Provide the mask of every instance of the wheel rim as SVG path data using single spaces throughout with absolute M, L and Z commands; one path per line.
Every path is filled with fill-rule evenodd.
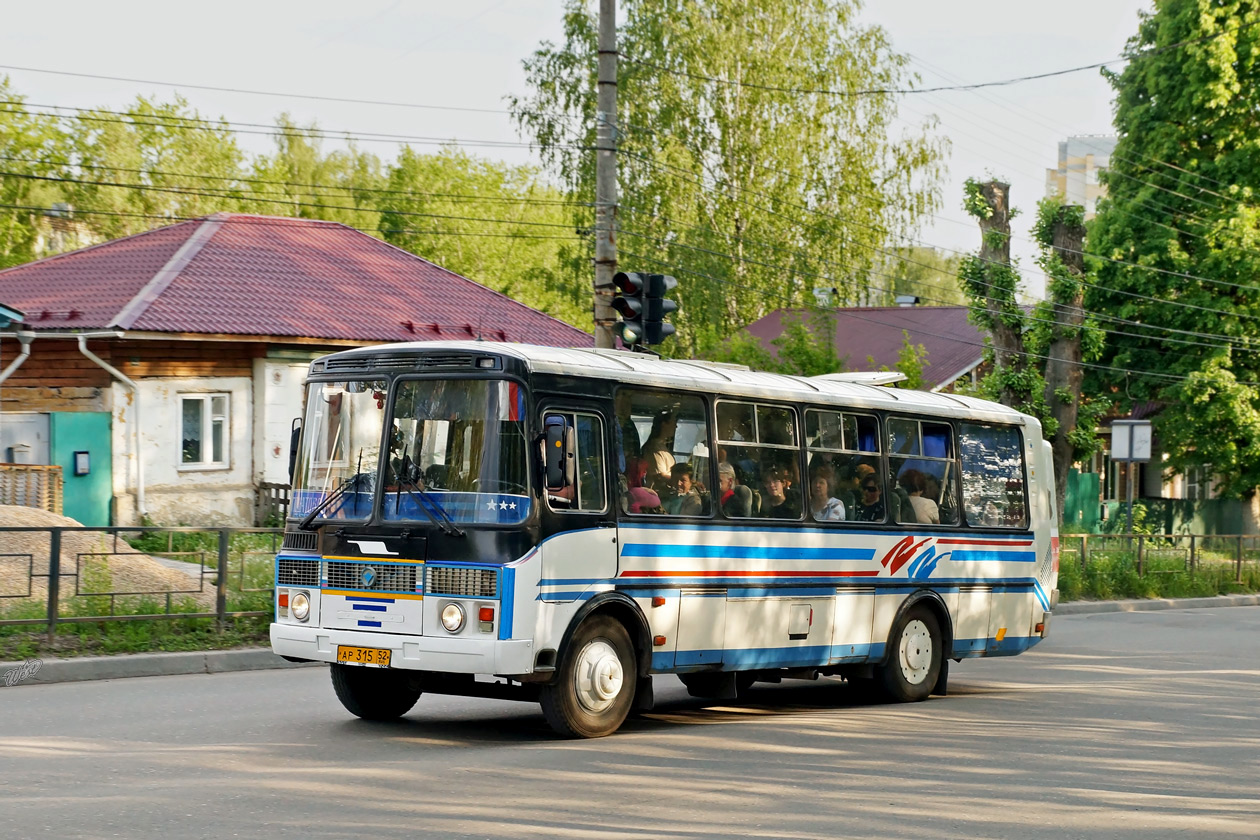
M 907 623 L 901 635 L 898 654 L 901 671 L 907 683 L 914 685 L 921 684 L 927 677 L 931 667 L 933 657 L 932 638 L 927 626 L 921 620 L 915 619 Z
M 624 682 L 624 672 L 620 658 L 614 647 L 604 639 L 590 641 L 581 651 L 577 660 L 574 675 L 576 696 L 581 706 L 589 712 L 599 714 L 612 706 L 621 692 Z

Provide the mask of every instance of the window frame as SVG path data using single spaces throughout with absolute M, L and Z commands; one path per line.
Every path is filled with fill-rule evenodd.
M 905 463 L 910 461 L 927 462 L 947 465 L 941 477 L 937 478 L 941 488 L 941 498 L 934 500 L 939 510 L 945 506 L 947 489 L 953 488 L 951 501 L 954 517 L 950 522 L 925 523 L 905 519 L 906 506 L 898 507 L 903 517 L 895 521 L 889 518 L 889 524 L 914 527 L 937 527 L 958 528 L 964 525 L 964 503 L 962 499 L 962 484 L 963 470 L 957 425 L 950 419 L 934 415 L 904 414 L 890 412 L 885 416 L 884 443 L 887 468 L 886 487 L 888 493 L 897 493 Z M 948 430 L 947 454 L 943 456 L 926 454 L 924 427 L 929 424 Z M 915 433 L 914 444 L 907 453 L 893 451 L 895 429 L 898 423 L 913 424 Z M 955 474 L 950 481 L 950 472 Z
M 718 461 L 716 454 L 725 446 L 759 450 L 794 451 L 795 492 L 801 509 L 800 515 L 794 519 L 778 519 L 760 514 L 741 517 L 723 515 L 724 519 L 736 522 L 753 522 L 795 524 L 815 522 L 808 514 L 808 495 L 802 461 L 805 451 L 803 437 L 803 413 L 809 407 L 804 403 L 786 403 L 741 396 L 725 397 L 715 395 L 712 400 L 713 410 L 713 436 L 714 446 L 713 469 L 716 474 Z M 721 436 L 719 414 L 720 407 L 725 404 L 751 406 L 753 424 L 751 440 L 733 440 Z M 792 435 L 795 441 L 789 445 L 762 441 L 759 408 L 788 411 L 792 419 Z M 719 500 L 712 503 L 715 515 L 721 505 Z M 759 460 L 758 465 L 759 485 L 761 466 Z M 758 485 L 756 493 L 762 489 Z
M 179 392 L 178 458 L 177 471 L 223 471 L 232 469 L 232 427 L 231 392 L 190 392 Z M 201 402 L 200 412 L 202 459 L 198 461 L 184 461 L 184 417 L 186 402 Z M 204 457 L 213 451 L 213 429 L 216 418 L 222 420 L 222 460 L 208 460 Z M 213 411 L 213 401 L 218 398 L 224 399 L 224 412 L 217 416 Z
M 802 448 L 805 458 L 805 471 L 802 486 L 805 496 L 803 516 L 805 522 L 826 527 L 865 526 L 889 524 L 887 514 L 883 523 L 856 519 L 857 496 L 860 496 L 860 488 L 855 488 L 856 493 L 853 506 L 846 503 L 846 518 L 842 520 L 820 520 L 815 518 L 809 508 L 809 474 L 815 454 L 827 457 L 827 464 L 835 471 L 833 456 L 840 455 L 847 456 L 851 459 L 864 458 L 876 462 L 875 474 L 884 485 L 881 495 L 887 490 L 887 481 L 883 478 L 887 470 L 883 449 L 885 444 L 884 427 L 879 413 L 866 410 L 851 409 L 843 406 L 802 404 L 803 427 Z M 839 415 L 841 440 L 839 448 L 809 443 L 810 414 L 825 414 Z M 844 448 L 848 442 L 845 421 L 847 417 L 866 418 L 874 424 L 876 451 Z
M 708 496 L 707 510 L 697 515 L 638 512 L 630 512 L 625 493 L 619 490 L 616 511 L 617 517 L 638 521 L 675 520 L 690 521 L 712 521 L 717 518 L 718 505 L 714 490 L 717 475 L 714 442 L 714 422 L 715 400 L 713 395 L 690 391 L 669 392 L 660 388 L 636 383 L 617 386 L 613 393 L 613 409 L 610 414 L 611 431 L 607 442 L 612 456 L 607 474 L 620 476 L 620 487 L 626 490 L 625 473 L 620 471 L 621 459 L 627 456 L 621 436 L 622 420 L 617 407 L 625 397 L 634 400 L 635 395 L 654 395 L 678 400 L 693 399 L 698 402 L 705 427 L 703 436 L 699 439 L 709 452 L 708 456 L 697 456 L 693 449 L 686 461 L 678 461 L 676 452 L 671 448 L 670 453 L 675 459 L 675 463 L 691 463 L 695 457 L 704 457 L 706 462 L 702 475 L 693 475 L 693 482 L 702 484 Z M 638 440 L 639 447 L 644 447 L 651 436 Z M 634 414 L 632 410 L 626 419 L 633 423 Z M 665 499 L 658 494 L 663 508 Z
M 541 409 L 539 415 L 544 425 L 547 417 L 553 415 L 565 416 L 566 423 L 572 423 L 574 446 L 579 446 L 580 436 L 577 431 L 579 417 L 593 418 L 599 425 L 598 455 L 600 462 L 600 468 L 597 476 L 602 485 L 603 506 L 599 508 L 586 508 L 577 506 L 580 490 L 581 469 L 575 469 L 574 500 L 568 507 L 552 505 L 553 494 L 543 488 L 542 501 L 550 513 L 569 515 L 606 515 L 610 514 L 611 496 L 607 465 L 608 457 L 608 422 L 600 412 L 590 408 L 581 408 L 570 405 L 552 404 Z M 581 450 L 574 452 L 575 459 L 581 459 Z

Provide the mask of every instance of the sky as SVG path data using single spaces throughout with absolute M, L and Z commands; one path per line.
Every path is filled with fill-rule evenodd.
M 522 61 L 544 40 L 560 40 L 562 0 L 360 0 L 352 4 L 327 0 L 219 0 L 211 5 L 140 0 L 65 0 L 59 3 L 8 4 L 0 37 L 0 71 L 32 106 L 124 108 L 139 94 L 167 101 L 178 91 L 203 115 L 268 126 L 284 111 L 300 124 L 317 123 L 324 130 L 404 136 L 421 152 L 455 139 L 470 152 L 518 164 L 534 160 L 506 113 L 505 96 L 525 93 Z M 994 175 L 1012 184 L 1011 203 L 1025 212 L 1015 220 L 1013 251 L 1022 265 L 1028 294 L 1039 297 L 1045 280 L 1035 269 L 1028 230 L 1045 187 L 1045 168 L 1055 166 L 1058 142 L 1070 135 L 1110 133 L 1112 92 L 1096 69 L 981 91 L 928 93 L 903 97 L 898 110 L 907 129 L 933 117 L 951 144 L 942 207 L 918 234 L 920 243 L 958 252 L 979 247 L 977 227 L 960 209 L 964 179 Z M 1136 30 L 1138 13 L 1150 0 L 1060 0 L 1054 5 L 1004 0 L 871 0 L 860 16 L 864 23 L 886 28 L 896 50 L 910 55 L 922 87 L 1007 79 L 1116 59 Z M 247 152 L 269 152 L 272 142 L 261 129 L 239 137 Z M 394 157 L 398 140 L 360 144 L 386 159 Z M 283 93 L 276 97 L 206 90 L 196 86 Z M 333 102 L 301 96 L 371 100 L 411 106 Z M 128 78 L 118 81 L 36 71 Z

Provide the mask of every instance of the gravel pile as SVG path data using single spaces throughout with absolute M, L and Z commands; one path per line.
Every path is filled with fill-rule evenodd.
M 175 602 L 191 596 L 204 606 L 213 605 L 214 592 L 208 578 L 203 593 L 181 594 L 198 588 L 197 576 L 169 568 L 153 558 L 130 547 L 124 540 L 104 532 L 62 532 L 60 597 L 63 604 L 75 597 L 76 591 L 162 594 L 170 591 L 182 593 L 171 596 Z M 29 591 L 31 598 L 41 601 L 46 598 L 50 539 L 48 531 L 0 532 L 0 596 L 20 596 L 2 598 L 0 605 L 22 601 Z M 81 525 L 73 519 L 36 508 L 0 505 L 0 527 L 75 527 Z M 76 570 L 82 572 L 83 579 L 76 588 Z

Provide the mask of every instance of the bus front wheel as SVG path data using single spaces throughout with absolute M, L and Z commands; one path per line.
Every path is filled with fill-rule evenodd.
M 330 664 L 332 682 L 338 699 L 349 712 L 363 719 L 380 721 L 397 719 L 407 713 L 416 703 L 422 692 L 417 675 L 402 671 L 341 664 Z
M 878 669 L 878 680 L 889 697 L 899 702 L 914 702 L 927 699 L 936 683 L 941 667 L 943 654 L 941 634 L 936 616 L 926 606 L 913 606 L 901 617 L 891 636 L 891 648 L 888 661 Z
M 601 615 L 585 620 L 575 631 L 555 682 L 542 686 L 540 703 L 549 725 L 559 734 L 569 737 L 600 738 L 615 732 L 627 717 L 635 695 L 637 676 L 634 652 L 629 635 L 622 625 L 610 617 Z

